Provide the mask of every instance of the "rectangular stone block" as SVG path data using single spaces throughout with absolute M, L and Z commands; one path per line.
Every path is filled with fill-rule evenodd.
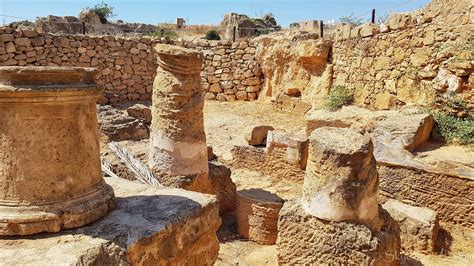
M 216 232 L 221 222 L 218 214 L 219 207 L 214 197 L 194 192 L 177 189 L 154 187 L 116 178 L 106 178 L 106 182 L 114 188 L 117 204 L 116 209 L 111 212 L 103 219 L 90 225 L 53 234 L 41 234 L 28 237 L 2 238 L 0 242 L 0 264 L 31 265 L 181 265 L 187 264 L 196 265 L 212 265 L 218 256 L 219 246 Z
M 401 246 L 404 251 L 418 251 L 424 253 L 429 253 L 434 252 L 439 230 L 439 221 L 436 212 L 427 208 L 412 206 L 390 198 L 386 203 L 383 204 L 383 208 L 387 210 L 394 219 L 399 223 L 400 229 Z

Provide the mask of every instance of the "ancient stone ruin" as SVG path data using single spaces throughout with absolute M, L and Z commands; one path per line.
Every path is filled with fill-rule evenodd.
M 383 23 L 322 25 L 317 17 L 302 22 L 299 28 L 282 28 L 273 33 L 262 30 L 279 26 L 271 16 L 255 19 L 233 13 L 226 16 L 221 28 L 223 40 L 207 40 L 182 31 L 177 39 L 142 36 L 104 36 L 79 33 L 54 33 L 26 27 L 0 27 L 0 264 L 15 265 L 425 265 L 471 265 L 474 247 L 474 220 L 472 216 L 474 197 L 473 115 L 474 47 L 474 7 L 470 0 L 433 0 L 427 6 L 412 12 L 393 14 Z M 78 18 L 49 18 L 70 25 L 102 23 L 92 14 L 84 13 Z
M 113 206 L 114 196 L 111 187 L 104 182 L 101 172 L 96 103 L 100 90 L 94 81 L 95 69 L 40 67 L 0 67 L 0 134 L 1 138 L 0 161 L 1 198 L 0 203 L 0 235 L 28 235 L 43 232 L 57 232 L 63 229 L 78 227 L 95 221 L 108 213 Z
M 153 119 L 151 124 L 150 149 L 150 159 L 149 164 L 151 169 L 165 185 L 184 188 L 190 190 L 205 192 L 209 188 L 208 179 L 207 148 L 205 136 L 203 116 L 204 96 L 200 82 L 200 72 L 202 61 L 202 54 L 193 50 L 167 45 L 157 45 L 155 49 L 158 55 L 158 68 L 154 83 L 152 113 Z

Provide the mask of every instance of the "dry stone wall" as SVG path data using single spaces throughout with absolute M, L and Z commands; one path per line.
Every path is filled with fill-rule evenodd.
M 438 96 L 456 95 L 463 98 L 471 108 L 474 107 L 473 87 L 474 83 L 474 63 L 474 45 L 472 41 L 474 37 L 474 23 L 473 16 L 474 8 L 466 1 L 462 0 L 453 5 L 449 0 L 434 0 L 431 4 L 421 10 L 411 13 L 393 15 L 386 24 L 379 25 L 367 24 L 354 28 L 347 25 L 338 28 L 335 34 L 335 40 L 333 44 L 334 84 L 352 87 L 355 91 L 355 103 L 361 106 L 367 106 L 378 109 L 387 109 L 408 103 L 425 104 L 432 104 Z
M 255 44 L 250 41 L 232 43 L 228 41 L 209 41 L 201 40 L 192 42 L 176 41 L 167 41 L 163 39 L 141 38 L 122 38 L 110 36 L 58 35 L 37 32 L 29 29 L 16 29 L 4 26 L 0 31 L 0 66 L 61 66 L 94 67 L 99 69 L 97 76 L 97 82 L 105 88 L 100 103 L 114 103 L 126 101 L 147 100 L 151 99 L 151 92 L 157 66 L 156 60 L 157 56 L 153 48 L 157 43 L 169 43 L 202 51 L 205 56 L 201 74 L 203 87 L 207 93 L 205 99 L 214 99 L 222 101 L 243 100 L 251 100 L 256 99 L 261 88 L 262 78 L 261 70 L 255 60 Z

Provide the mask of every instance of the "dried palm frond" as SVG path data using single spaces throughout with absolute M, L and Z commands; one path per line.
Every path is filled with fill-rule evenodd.
M 141 182 L 145 184 L 149 184 L 155 186 L 162 187 L 162 186 L 153 174 L 146 165 L 145 165 L 140 161 L 133 157 L 133 155 L 124 148 L 115 142 L 109 143 L 109 147 L 116 155 L 126 166 L 128 168 L 134 173 L 137 179 Z
M 113 171 L 111 166 L 109 162 L 104 158 L 101 158 L 101 165 L 102 173 L 105 175 L 107 175 L 114 178 L 119 178 Z

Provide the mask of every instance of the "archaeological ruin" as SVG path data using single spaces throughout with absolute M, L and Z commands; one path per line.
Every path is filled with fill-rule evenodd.
M 211 40 L 196 32 L 182 13 L 173 28 L 177 36 L 146 35 L 164 26 L 105 21 L 90 9 L 77 16 L 38 16 L 35 27 L 16 23 L 0 27 L 0 265 L 471 265 L 474 257 L 474 5 L 471 0 L 431 0 L 426 6 L 410 12 L 392 14 L 382 21 L 325 24 L 320 18 L 302 18 L 288 28 L 281 27 L 271 13 L 256 19 L 236 12 L 225 15 L 220 25 L 208 25 L 222 40 Z

